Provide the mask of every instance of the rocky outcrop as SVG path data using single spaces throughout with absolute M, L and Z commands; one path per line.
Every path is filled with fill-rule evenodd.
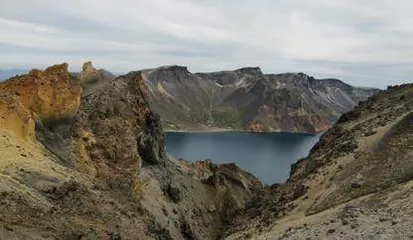
M 341 238 L 345 239 L 364 238 L 386 239 L 403 238 L 410 235 L 409 225 L 413 224 L 410 216 L 413 212 L 413 193 L 411 189 L 413 182 L 412 142 L 413 126 L 413 84 L 408 84 L 389 88 L 360 103 L 354 110 L 343 115 L 332 128 L 323 135 L 307 157 L 302 159 L 292 166 L 289 180 L 285 183 L 266 188 L 253 200 L 251 205 L 235 218 L 228 239 L 245 236 L 257 238 L 269 238 L 298 239 Z
M 161 115 L 167 129 L 192 130 L 192 129 L 205 130 L 216 128 L 223 128 L 258 132 L 271 131 L 306 132 L 313 133 L 325 130 L 344 113 L 352 109 L 359 101 L 364 100 L 378 91 L 375 89 L 359 88 L 348 85 L 337 79 L 328 79 L 318 80 L 302 73 L 270 74 L 263 74 L 259 67 L 243 68 L 233 71 L 191 74 L 186 67 L 176 66 L 167 66 L 154 69 L 144 70 L 144 77 L 149 88 L 151 108 Z
M 51 66 L 44 71 L 36 70 L 32 70 L 29 74 L 15 77 L 8 80 L 0 84 L 0 115 L 1 113 L 0 127 L 11 130 L 20 137 L 34 139 L 35 121 L 43 122 L 46 125 L 66 119 L 72 118 L 76 113 L 80 104 L 80 98 L 82 90 L 78 79 L 71 76 L 68 72 L 68 65 L 66 64 Z
M 87 95 L 95 89 L 100 87 L 106 84 L 110 81 L 116 78 L 116 76 L 109 72 L 103 69 L 98 69 L 94 68 L 92 62 L 88 61 L 83 64 L 82 70 L 79 74 L 75 74 L 80 80 L 80 82 L 84 91 L 82 95 Z
M 159 122 L 159 117 L 150 111 L 147 104 L 145 94 L 145 86 L 139 73 L 135 73 L 119 77 L 110 84 L 104 85 L 88 95 L 83 97 L 79 110 L 70 129 L 72 148 L 72 152 L 78 155 L 77 159 L 91 167 L 94 173 L 105 176 L 109 174 L 121 174 L 123 178 L 127 175 L 131 182 L 136 181 L 135 177 L 139 175 L 138 171 L 141 167 L 143 163 L 148 164 L 158 164 L 164 162 L 166 157 L 164 148 L 163 135 Z
M 43 71 L 35 70 L 27 75 L 12 79 L 0 84 L 2 95 L 0 135 L 0 193 L 2 197 L 0 233 L 1 239 L 163 239 L 218 239 L 229 225 L 234 214 L 245 206 L 262 187 L 261 183 L 252 175 L 243 171 L 233 164 L 216 165 L 208 161 L 193 163 L 173 160 L 165 151 L 162 130 L 159 117 L 151 111 L 147 102 L 148 90 L 140 72 L 133 72 L 90 88 L 67 72 L 67 64 L 53 66 Z M 23 126 L 30 130 L 30 138 L 22 133 Z M 88 94 L 82 94 L 82 88 L 89 90 Z

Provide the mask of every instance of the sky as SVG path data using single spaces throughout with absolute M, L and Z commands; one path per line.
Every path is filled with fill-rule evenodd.
M 0 69 L 31 68 L 43 68 L 58 63 L 69 62 L 71 71 L 79 71 L 83 62 L 90 60 L 98 67 L 117 73 L 125 73 L 132 70 L 175 64 L 187 66 L 191 72 L 204 72 L 234 69 L 247 66 L 260 66 L 264 73 L 304 72 L 318 78 L 335 77 L 353 85 L 385 88 L 386 86 L 412 81 L 413 65 L 413 1 L 407 0 L 382 1 L 378 0 L 194 0 L 77 0 L 66 1 L 46 0 L 0 0 Z

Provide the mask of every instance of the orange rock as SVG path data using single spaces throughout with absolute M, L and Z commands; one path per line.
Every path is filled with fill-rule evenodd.
M 45 121 L 54 121 L 62 118 L 73 117 L 76 113 L 80 104 L 80 98 L 82 90 L 78 79 L 70 75 L 68 71 L 68 63 L 58 65 L 52 66 L 43 71 L 37 70 L 32 70 L 29 74 L 20 76 L 14 77 L 0 84 L 0 127 L 4 128 L 13 132 L 23 138 L 30 139 L 34 139 L 34 119 Z

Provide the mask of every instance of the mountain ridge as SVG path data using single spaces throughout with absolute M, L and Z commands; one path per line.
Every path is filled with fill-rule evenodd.
M 262 132 L 276 132 L 280 131 L 316 133 L 328 129 L 335 120 L 343 113 L 352 109 L 358 101 L 365 100 L 373 94 L 379 91 L 378 89 L 353 87 L 337 79 L 329 79 L 319 80 L 302 73 L 264 74 L 259 67 L 245 67 L 230 71 L 229 70 L 205 73 L 191 73 L 186 66 L 173 65 L 143 70 L 144 77 L 150 90 L 150 103 L 155 112 L 161 115 L 167 129 L 180 131 L 202 130 L 206 131 L 215 129 Z
M 17 75 L 20 75 L 29 72 L 29 70 L 25 69 L 0 69 L 0 81 L 2 81 Z

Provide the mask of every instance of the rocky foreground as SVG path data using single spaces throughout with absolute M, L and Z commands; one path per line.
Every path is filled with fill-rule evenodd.
M 217 165 L 207 161 L 194 163 L 173 160 L 165 151 L 162 128 L 159 117 L 153 113 L 148 102 L 150 94 L 145 73 L 137 71 L 112 79 L 103 78 L 99 71 L 87 65 L 79 75 L 69 74 L 67 63 L 50 67 L 44 71 L 33 70 L 28 74 L 12 78 L 0 84 L 0 239 L 261 239 L 405 239 L 413 235 L 413 141 L 413 85 L 397 86 L 377 94 L 340 118 L 336 125 L 323 135 L 308 157 L 293 165 L 288 183 L 264 186 L 253 176 L 232 164 Z
M 209 162 L 192 163 L 170 159 L 165 151 L 159 117 L 149 109 L 146 98 L 146 88 L 140 72 L 133 72 L 102 84 L 98 78 L 84 76 L 84 72 L 80 74 L 83 78 L 74 77 L 67 70 L 67 64 L 52 66 L 44 71 L 34 70 L 28 74 L 10 79 L 0 84 L 0 193 L 1 197 L 0 214 L 0 239 L 218 239 L 228 226 L 235 211 L 243 208 L 261 186 L 257 179 L 232 164 L 216 165 Z M 84 95 L 85 88 L 90 92 Z

